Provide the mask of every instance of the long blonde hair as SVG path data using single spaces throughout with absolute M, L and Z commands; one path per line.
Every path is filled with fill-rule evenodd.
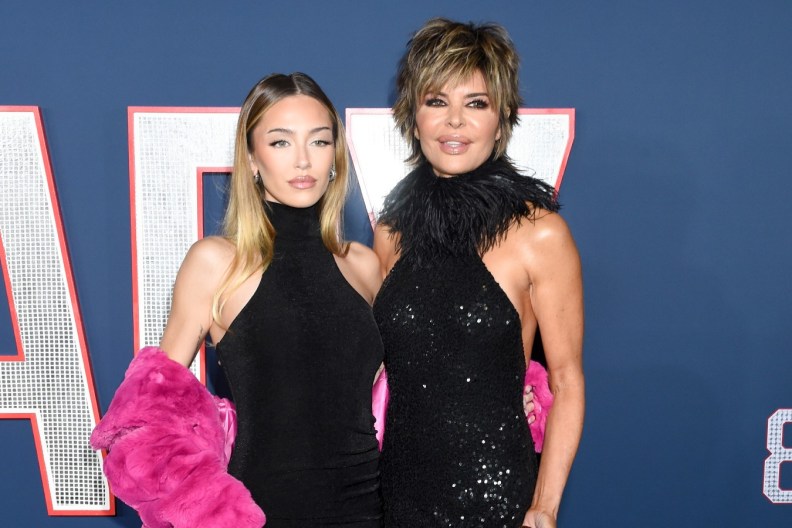
M 345 255 L 349 247 L 342 237 L 342 212 L 348 188 L 348 157 L 343 123 L 333 104 L 315 81 L 305 73 L 295 72 L 291 74 L 272 74 L 259 81 L 248 94 L 240 111 L 236 130 L 234 162 L 229 193 L 229 201 L 223 224 L 224 236 L 235 245 L 235 254 L 223 282 L 213 298 L 212 317 L 219 324 L 221 312 L 228 296 L 248 278 L 259 270 L 265 271 L 272 261 L 275 231 L 265 212 L 263 185 L 256 183 L 250 164 L 249 156 L 253 149 L 252 132 L 262 117 L 274 104 L 289 96 L 302 95 L 314 98 L 326 108 L 333 122 L 332 131 L 335 148 L 335 165 L 336 177 L 330 183 L 319 203 L 321 233 L 324 245 L 332 254 Z

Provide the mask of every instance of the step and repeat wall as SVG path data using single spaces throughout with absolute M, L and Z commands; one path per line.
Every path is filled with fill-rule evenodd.
M 266 73 L 303 71 L 316 78 L 345 117 L 354 181 L 344 218 L 348 238 L 367 243 L 383 196 L 406 172 L 406 146 L 393 127 L 389 107 L 393 103 L 395 70 L 409 35 L 431 16 L 502 23 L 509 30 L 522 57 L 521 82 L 525 104 L 509 152 L 521 169 L 554 184 L 583 259 L 587 317 L 584 360 L 587 377 L 587 418 L 582 442 L 558 517 L 562 527 L 789 526 L 792 521 L 792 306 L 791 172 L 792 72 L 784 60 L 792 53 L 792 8 L 788 2 L 667 2 L 643 6 L 621 0 L 597 6 L 587 2 L 403 2 L 391 4 L 311 1 L 219 3 L 199 0 L 190 3 L 6 2 L 0 8 L 0 379 L 0 527 L 138 527 L 137 515 L 113 496 L 102 474 L 102 456 L 89 448 L 87 438 L 107 407 L 136 348 L 158 342 L 168 312 L 173 279 L 186 250 L 198 237 L 217 232 L 232 153 L 236 113 L 249 88 Z M 215 391 L 224 390 L 212 349 L 206 347 L 196 358 L 192 371 Z

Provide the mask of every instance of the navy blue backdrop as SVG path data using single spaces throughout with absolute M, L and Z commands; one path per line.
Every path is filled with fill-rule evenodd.
M 394 70 L 409 34 L 431 16 L 502 23 L 510 30 L 522 57 L 521 80 L 527 107 L 574 107 L 577 112 L 576 136 L 561 192 L 563 213 L 575 234 L 584 264 L 587 319 L 585 362 L 588 384 L 588 414 L 582 443 L 559 516 L 562 527 L 791 526 L 792 504 L 774 504 L 762 495 L 767 419 L 776 409 L 792 408 L 791 241 L 792 135 L 792 4 L 786 0 L 611 1 L 383 2 L 243 1 L 137 2 L 4 0 L 0 6 L 0 105 L 38 105 L 42 111 L 101 410 L 105 410 L 132 354 L 132 322 L 127 117 L 128 106 L 238 106 L 253 83 L 268 72 L 303 70 L 316 77 L 342 113 L 348 107 L 388 107 L 393 101 Z M 139 527 L 135 514 L 119 503 L 118 517 L 47 517 L 29 421 L 0 420 L 0 527 Z M 7 306 L 0 299 L 0 350 L 6 355 L 15 353 Z M 351 235 L 364 241 L 369 236 L 358 197 L 352 203 Z M 781 485 L 792 490 L 792 464 L 785 464 Z M 792 427 L 787 427 L 785 445 L 792 446 Z

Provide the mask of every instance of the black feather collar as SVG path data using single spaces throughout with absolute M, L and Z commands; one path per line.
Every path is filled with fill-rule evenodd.
M 428 163 L 423 163 L 397 184 L 385 199 L 379 222 L 400 235 L 397 247 L 403 259 L 411 260 L 414 266 L 419 266 L 440 259 L 476 254 L 480 256 L 490 249 L 504 236 L 511 225 L 525 218 L 532 221 L 536 206 L 553 212 L 559 209 L 553 188 L 540 180 L 519 174 L 508 161 L 499 160 L 487 162 L 472 172 L 452 177 L 437 177 Z

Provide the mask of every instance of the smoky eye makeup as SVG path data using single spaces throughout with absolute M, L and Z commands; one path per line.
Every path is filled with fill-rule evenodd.
M 488 100 L 485 98 L 476 98 L 468 102 L 467 105 L 476 108 L 484 109 L 489 108 L 490 105 Z

